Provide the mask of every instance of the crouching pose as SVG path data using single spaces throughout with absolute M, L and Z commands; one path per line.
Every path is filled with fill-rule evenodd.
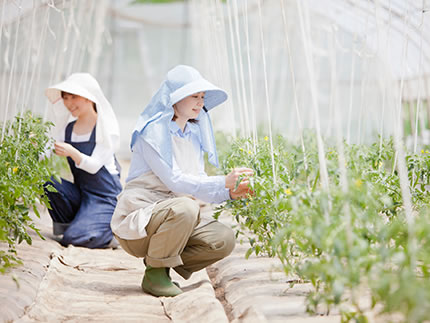
M 120 169 L 115 157 L 114 152 L 119 144 L 119 127 L 111 105 L 105 97 L 98 83 L 90 74 L 82 73 L 75 73 L 64 81 L 48 88 L 46 94 L 49 100 L 53 103 L 53 117 L 55 124 L 55 154 L 66 157 L 73 176 L 73 183 L 64 179 L 60 183 L 53 179 L 45 185 L 45 190 L 50 202 L 51 208 L 49 212 L 53 222 L 54 234 L 64 234 L 60 243 L 66 246 L 70 244 L 91 248 L 101 248 L 109 246 L 113 240 L 110 223 L 117 201 L 117 196 L 122 190 L 119 177 Z M 57 192 L 50 191 L 49 186 L 54 186 Z
M 253 171 L 248 168 L 237 168 L 226 176 L 208 176 L 204 169 L 204 153 L 208 153 L 208 160 L 217 167 L 218 163 L 214 137 L 208 111 L 226 100 L 227 94 L 203 78 L 198 71 L 189 66 L 179 65 L 168 72 L 167 77 L 139 118 L 131 139 L 132 159 L 127 183 L 119 198 L 111 224 L 112 230 L 125 251 L 136 257 L 143 257 L 146 268 L 142 284 L 142 290 L 156 296 L 175 296 L 182 292 L 178 286 L 172 283 L 169 274 L 170 267 L 187 280 L 192 274 L 229 255 L 234 248 L 235 238 L 232 229 L 208 216 L 201 214 L 198 199 L 210 203 L 220 203 L 229 199 L 245 198 L 249 192 L 247 176 L 253 175 Z M 239 176 L 244 177 L 239 186 L 235 186 Z

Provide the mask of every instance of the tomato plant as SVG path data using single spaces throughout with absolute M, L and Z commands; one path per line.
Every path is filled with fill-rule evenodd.
M 255 169 L 255 175 L 251 182 L 254 195 L 244 200 L 229 201 L 217 211 L 217 215 L 224 210 L 229 211 L 239 224 L 237 233 L 246 235 L 251 246 L 246 255 L 263 253 L 280 258 L 286 274 L 295 274 L 302 280 L 310 282 L 315 289 L 308 296 L 308 312 L 319 312 L 322 305 L 328 312 L 334 306 L 339 307 L 343 321 L 367 322 L 366 309 L 362 303 L 364 289 L 370 292 L 370 307 L 381 306 L 380 315 L 399 315 L 404 322 L 423 322 L 430 311 L 430 283 L 428 279 L 430 264 L 430 225 L 428 209 L 430 195 L 426 189 L 429 183 L 430 153 L 407 154 L 406 160 L 415 216 L 412 222 L 406 221 L 396 164 L 396 155 L 392 139 L 380 140 L 370 145 L 344 145 L 345 165 L 347 176 L 347 189 L 341 186 L 340 162 L 337 147 L 326 144 L 325 158 L 329 177 L 329 188 L 324 188 L 321 181 L 317 146 L 315 136 L 310 133 L 305 136 L 304 145 L 295 145 L 280 137 L 274 140 L 273 152 L 267 138 L 262 138 L 255 144 L 248 140 L 240 139 L 234 142 L 224 158 L 223 168 L 226 173 L 235 167 L 246 166 Z
M 27 229 L 33 230 L 41 236 L 29 214 L 30 209 L 40 218 L 37 204 L 49 206 L 49 202 L 44 192 L 44 183 L 54 175 L 54 168 L 50 167 L 50 160 L 40 158 L 50 141 L 48 132 L 53 123 L 43 122 L 41 118 L 33 116 L 29 111 L 21 115 L 16 116 L 14 120 L 6 123 L 4 131 L 5 136 L 0 146 L 0 200 L 0 272 L 5 273 L 7 269 L 21 263 L 17 257 L 16 245 L 24 241 L 31 245 L 32 241 Z

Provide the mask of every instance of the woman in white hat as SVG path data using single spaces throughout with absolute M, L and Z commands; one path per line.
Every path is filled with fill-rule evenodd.
M 114 154 L 119 144 L 119 126 L 111 106 L 105 97 L 98 83 L 89 73 L 76 73 L 71 75 L 64 81 L 48 88 L 45 93 L 53 105 L 55 152 L 58 156 L 66 156 L 73 176 L 73 183 L 64 179 L 60 183 L 53 179 L 44 186 L 52 207 L 49 211 L 54 224 L 54 234 L 63 234 L 61 243 L 66 246 L 70 244 L 91 248 L 102 248 L 108 246 L 113 239 L 110 223 L 117 201 L 117 196 L 122 190 L 119 177 L 120 169 Z M 57 192 L 52 192 L 50 185 L 54 186 Z
M 211 163 L 218 167 L 218 162 L 214 137 L 208 111 L 226 100 L 227 94 L 203 78 L 198 71 L 189 66 L 179 65 L 168 72 L 166 79 L 141 115 L 134 130 L 131 143 L 132 155 L 130 170 L 125 188 L 119 197 L 111 224 L 114 233 L 124 250 L 136 257 L 143 257 L 146 267 L 142 285 L 142 290 L 156 296 L 175 296 L 183 291 L 171 281 L 168 269 L 172 268 L 186 280 L 196 271 L 200 270 L 230 254 L 234 247 L 235 239 L 232 229 L 201 213 L 199 203 L 196 199 L 211 203 L 220 203 L 229 199 L 245 198 L 249 193 L 247 176 L 252 176 L 253 170 L 246 168 L 236 169 L 226 176 L 208 176 L 204 170 L 204 156 L 206 152 Z M 245 176 L 239 186 L 234 189 L 239 176 Z

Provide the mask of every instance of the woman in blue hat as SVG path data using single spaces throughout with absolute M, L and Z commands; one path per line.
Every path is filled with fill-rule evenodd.
M 66 246 L 70 244 L 90 248 L 101 248 L 114 245 L 113 235 L 110 227 L 110 223 L 117 201 L 117 196 L 122 190 L 119 177 L 120 169 L 114 154 L 119 145 L 119 127 L 111 105 L 105 97 L 97 81 L 89 73 L 74 73 L 64 81 L 48 88 L 45 93 L 52 104 L 52 115 L 55 126 L 53 135 L 56 140 L 54 150 L 57 155 L 66 157 L 73 176 L 73 182 L 62 179 L 61 183 L 53 180 L 45 185 L 45 190 L 50 202 L 51 208 L 49 212 L 53 222 L 54 234 L 63 234 L 61 244 Z M 54 186 L 57 192 L 52 192 L 48 186 Z
M 198 71 L 189 66 L 179 65 L 168 72 L 167 77 L 139 118 L 132 136 L 131 145 L 132 153 L 131 164 L 126 186 L 120 195 L 111 223 L 112 230 L 125 251 L 134 256 L 144 258 L 146 269 L 142 284 L 142 290 L 156 296 L 173 296 L 183 293 L 181 289 L 171 281 L 169 274 L 170 267 L 187 280 L 193 273 L 229 255 L 234 247 L 235 239 L 233 230 L 201 212 L 199 200 L 210 203 L 221 203 L 229 199 L 245 198 L 249 193 L 247 176 L 251 176 L 254 172 L 248 168 L 237 168 L 225 176 L 208 176 L 204 169 L 204 154 L 208 153 L 208 161 L 218 167 L 218 162 L 214 137 L 208 111 L 226 100 L 226 93 L 203 78 Z M 243 179 L 235 190 L 235 186 L 240 175 Z

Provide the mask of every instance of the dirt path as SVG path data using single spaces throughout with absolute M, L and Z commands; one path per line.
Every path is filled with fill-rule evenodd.
M 248 261 L 243 257 L 248 246 L 238 244 L 232 255 L 204 270 L 195 274 L 187 282 L 173 272 L 173 278 L 180 283 L 185 293 L 173 298 L 157 298 L 142 292 L 140 286 L 144 268 L 141 260 L 130 256 L 121 249 L 101 249 L 95 250 L 70 246 L 65 249 L 52 239 L 50 219 L 45 213 L 37 224 L 47 238 L 46 242 L 35 236 L 33 245 L 20 244 L 18 253 L 24 261 L 25 266 L 15 269 L 14 274 L 19 278 L 20 286 L 19 290 L 9 276 L 0 276 L 0 321 L 9 322 L 183 322 L 338 322 L 339 318 L 335 316 L 319 316 L 309 317 L 305 312 L 304 299 L 309 286 L 300 283 L 291 289 L 284 273 L 280 271 L 279 263 L 276 259 L 251 257 Z
M 90 249 L 75 247 L 64 248 L 48 237 L 46 241 L 42 241 L 35 235 L 32 247 L 25 244 L 20 245 L 18 253 L 26 265 L 16 269 L 13 273 L 18 277 L 19 289 L 9 276 L 0 276 L 1 287 L 0 292 L 0 321 L 7 322 L 13 321 L 20 322 L 167 322 L 199 322 L 203 316 L 207 322 L 229 322 L 221 304 L 217 299 L 206 271 L 200 271 L 187 282 L 173 272 L 173 279 L 179 282 L 185 293 L 174 298 L 157 298 L 142 292 L 140 285 L 144 270 L 141 260 L 130 256 L 121 249 Z M 42 234 L 50 237 L 50 226 L 43 223 L 48 215 L 44 214 L 44 219 L 37 224 L 42 228 Z
M 216 310 L 214 294 L 209 281 L 204 275 L 196 275 L 192 281 L 180 282 L 186 292 L 185 296 L 173 298 L 158 298 L 142 293 L 140 286 L 143 270 L 143 264 L 137 259 L 129 256 L 120 249 L 114 250 L 90 250 L 81 248 L 69 247 L 59 254 L 55 255 L 50 264 L 48 272 L 40 286 L 36 300 L 26 312 L 24 317 L 19 321 L 59 322 L 63 321 L 136 322 L 167 322 L 180 319 L 185 311 L 187 317 L 217 317 L 213 322 L 219 322 L 226 321 L 224 312 L 220 304 L 216 304 L 221 315 L 213 312 Z M 199 302 L 199 306 L 194 306 L 194 300 Z M 184 298 L 188 299 L 184 305 Z
M 280 268 L 280 264 L 277 259 L 252 257 L 247 260 L 243 258 L 248 246 L 238 244 L 232 255 L 209 267 L 207 271 L 203 270 L 193 275 L 187 282 L 173 272 L 173 279 L 179 282 L 185 293 L 173 298 L 157 298 L 142 292 L 140 286 L 144 268 L 141 260 L 130 256 L 121 249 L 90 249 L 75 247 L 62 248 L 56 241 L 52 240 L 50 217 L 45 213 L 37 224 L 47 238 L 45 242 L 36 236 L 32 245 L 21 244 L 18 252 L 26 265 L 16 269 L 15 273 L 20 283 L 20 289 L 8 276 L 0 276 L 0 306 L 1 312 L 0 321 L 9 322 L 196 322 L 339 322 L 338 316 L 318 316 L 310 317 L 305 313 L 304 298 L 310 287 L 306 284 L 298 284 L 291 288 L 287 278 Z

